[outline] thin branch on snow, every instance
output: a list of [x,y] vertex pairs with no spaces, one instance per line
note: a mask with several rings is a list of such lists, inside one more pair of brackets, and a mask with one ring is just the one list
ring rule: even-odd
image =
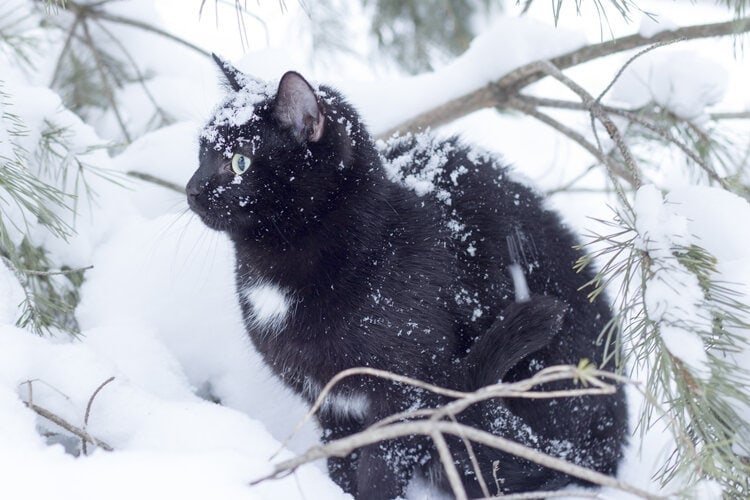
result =
[[61,417],[48,410],[33,403],[32,396],[32,380],[27,380],[27,384],[29,388],[29,400],[23,402],[25,406],[44,418],[59,426],[74,435],[78,437],[83,441],[94,445],[107,451],[115,450],[105,442],[89,434],[86,430],[69,423]]
[[[599,485],[612,487],[648,498],[661,498],[611,477],[568,462],[499,436],[456,422],[455,417],[471,405],[488,399],[516,397],[529,398],[543,398],[611,394],[616,390],[615,386],[603,380],[609,380],[619,383],[633,383],[624,377],[591,367],[553,366],[539,372],[532,377],[518,382],[488,386],[473,392],[456,391],[381,370],[363,367],[345,370],[336,375],[323,389],[307,416],[301,421],[294,432],[320,408],[325,398],[338,382],[347,377],[358,375],[369,375],[422,388],[455,399],[440,407],[403,412],[389,417],[374,424],[363,431],[310,449],[303,455],[277,464],[273,472],[251,483],[255,484],[290,473],[303,464],[322,458],[345,456],[361,447],[387,440],[412,435],[424,435],[432,438],[454,494],[458,498],[466,498],[466,493],[444,437],[447,433],[459,437],[470,446],[470,441],[483,444]],[[589,388],[552,391],[547,392],[534,390],[536,386],[562,380],[577,380]],[[486,484],[482,479],[483,491],[487,491]]]
[[[415,132],[419,130],[442,125],[484,108],[497,107],[505,107],[508,100],[525,87],[538,81],[547,76],[536,61],[515,69],[497,80],[469,93],[451,100],[402,123],[379,135],[380,138],[387,138],[396,133]],[[688,40],[744,33],[750,31],[750,16],[727,22],[690,26],[661,32],[651,37],[645,37],[639,34],[635,34],[596,44],[588,45],[557,57],[550,59],[550,63],[562,70],[596,59],[645,46],[684,39]]]
[[[100,384],[93,393],[89,399],[85,410],[83,430],[85,432],[88,425],[91,409],[94,400],[101,390],[108,384],[115,380],[114,375]],[[84,438],[82,441],[82,451],[84,455],[88,455],[87,446],[87,442]]]
[[713,113],[709,114],[709,118],[716,121],[720,120],[737,119],[750,119],[750,111],[743,111],[739,112],[721,112]]

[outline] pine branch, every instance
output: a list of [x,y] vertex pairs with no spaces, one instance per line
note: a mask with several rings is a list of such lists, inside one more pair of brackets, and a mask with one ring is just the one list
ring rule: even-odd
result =
[[132,139],[128,131],[123,118],[120,112],[118,104],[114,96],[114,90],[111,84],[99,51],[90,33],[88,23],[84,18],[81,23],[85,42],[91,52],[95,62],[97,70],[99,74],[103,89],[118,123],[124,138],[126,139],[127,143],[131,143]]
[[[434,128],[452,121],[484,108],[497,107],[505,107],[511,97],[515,96],[524,88],[542,79],[547,75],[536,61],[516,69],[483,87],[438,106],[400,124],[379,135],[379,138],[386,138],[398,133],[414,132],[427,128]],[[554,58],[550,59],[550,63],[561,70],[582,64],[586,62],[652,44],[660,44],[682,39],[689,40],[739,34],[750,31],[750,18],[743,18],[732,21],[684,27],[669,31],[663,31],[649,38],[638,34],[626,36],[607,42],[589,45]]]
[[590,153],[604,165],[613,183],[614,189],[622,202],[627,204],[627,198],[622,188],[617,181],[618,176],[624,179],[633,186],[638,181],[632,176],[630,171],[623,168],[613,160],[612,156],[604,153],[601,149],[586,139],[583,135],[548,115],[541,112],[522,98],[513,98],[508,101],[508,107],[521,111],[528,115],[533,117],[560,132],[578,144]]
[[[623,117],[636,124],[656,134],[664,141],[677,147],[713,180],[725,189],[732,190],[726,180],[719,175],[714,168],[705,161],[691,148],[684,142],[679,140],[664,127],[658,125],[654,122],[659,119],[661,115],[642,109],[627,109],[619,107],[604,105],[599,105],[602,111],[610,114]],[[589,109],[584,103],[533,96],[523,94],[511,101],[510,107],[515,107],[512,103],[519,99],[532,106],[545,107],[560,109],[585,111]],[[750,112],[738,112],[734,113],[718,113],[709,115],[709,119],[713,120],[730,119],[750,119]]]
[[[732,442],[750,442],[750,427],[737,413],[735,404],[750,405],[750,398],[745,389],[750,378],[750,372],[734,363],[734,353],[750,347],[741,332],[749,330],[750,307],[740,301],[741,297],[734,287],[716,281],[716,259],[696,245],[674,244],[669,236],[650,235],[642,231],[634,209],[623,207],[615,216],[612,234],[593,237],[599,249],[578,264],[580,268],[597,256],[605,262],[590,284],[595,295],[615,279],[622,283],[613,301],[618,312],[616,327],[629,342],[626,352],[633,370],[643,369],[647,376],[646,401],[638,426],[642,434],[657,421],[666,418],[674,435],[676,446],[670,459],[663,463],[657,475],[664,485],[678,477],[689,486],[704,478],[719,482],[728,496],[743,496],[747,491],[750,466],[732,451]],[[703,342],[706,359],[689,363],[670,351],[661,333],[665,328],[678,329]],[[696,295],[696,284],[704,294],[701,302],[692,305],[701,315],[668,307],[662,312],[650,311],[646,305],[656,303],[647,301],[647,290],[656,285],[662,301],[676,302],[664,293]]]

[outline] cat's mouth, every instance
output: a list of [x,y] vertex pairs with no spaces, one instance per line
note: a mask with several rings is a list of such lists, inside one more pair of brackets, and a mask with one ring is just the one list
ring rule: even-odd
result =
[[210,212],[206,207],[202,205],[197,196],[191,195],[189,192],[187,198],[189,208],[194,214],[198,215],[202,222],[207,226],[212,229],[220,231],[225,231],[229,229],[229,217],[218,217],[210,213]]
[[204,209],[199,208],[197,209],[191,206],[192,212],[199,216],[202,222],[211,229],[218,231],[229,231],[232,229],[231,218],[227,216],[223,217],[218,217],[209,213]]

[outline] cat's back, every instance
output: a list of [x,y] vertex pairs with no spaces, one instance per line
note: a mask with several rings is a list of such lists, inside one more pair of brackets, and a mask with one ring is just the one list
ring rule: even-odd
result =
[[[447,244],[456,258],[457,268],[455,301],[460,308],[464,332],[471,336],[488,327],[503,307],[514,301],[518,285],[511,277],[509,268],[516,263],[521,269],[530,294],[560,296],[571,306],[580,310],[575,322],[601,324],[609,315],[606,304],[602,301],[592,307],[580,289],[591,277],[588,271],[577,273],[573,267],[581,254],[576,247],[578,241],[556,213],[547,209],[541,196],[498,159],[489,153],[463,144],[456,138],[441,139],[427,133],[397,137],[377,143],[388,178],[402,189],[412,191],[422,200],[427,210],[437,212]],[[572,340],[563,335],[560,342],[568,342],[571,363],[580,352],[592,350],[592,339],[576,336]]]

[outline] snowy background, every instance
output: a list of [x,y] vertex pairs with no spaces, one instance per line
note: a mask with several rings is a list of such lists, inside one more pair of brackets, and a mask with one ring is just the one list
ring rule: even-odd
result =
[[[79,156],[98,168],[117,173],[118,184],[94,174],[87,179],[96,195],[79,201],[76,214],[65,214],[77,232],[65,242],[38,226],[30,230],[59,266],[88,267],[76,314],[82,333],[74,340],[64,335],[41,337],[15,327],[24,293],[10,269],[0,268],[0,498],[63,499],[114,498],[337,498],[346,496],[326,477],[323,464],[303,467],[293,476],[248,488],[249,481],[271,470],[269,459],[307,411],[304,405],[269,374],[246,338],[233,289],[233,256],[226,238],[203,227],[179,193],[123,175],[130,171],[146,172],[183,186],[197,166],[197,132],[223,94],[212,62],[189,50],[138,30],[118,26],[111,29],[151,73],[149,92],[177,122],[142,135],[115,155],[93,147],[119,138],[113,113],[103,113],[85,122],[62,106],[60,98],[47,87],[61,40],[44,39],[34,68],[18,66],[9,52],[0,50],[1,90],[13,98],[0,102],[0,110],[21,117],[28,132],[20,139],[27,151],[35,151],[46,121],[70,128]],[[562,53],[600,39],[599,24],[593,16],[565,10],[556,29],[547,5],[536,5],[525,18],[511,11],[484,21],[484,32],[464,55],[428,74],[412,77],[356,56],[369,44],[365,34],[352,42],[354,54],[315,60],[303,34],[307,16],[296,2],[288,1],[285,13],[273,2],[262,2],[269,31],[251,30],[247,53],[242,50],[231,9],[219,9],[221,27],[217,29],[212,1],[198,20],[200,1],[138,0],[110,3],[106,9],[157,24],[231,60],[243,70],[272,81],[290,68],[342,90],[361,112],[375,135],[429,108],[481,86],[522,64]],[[655,51],[633,63],[610,94],[613,102],[635,106],[654,99],[682,116],[699,117],[708,110],[750,110],[750,67],[728,39],[683,43]],[[691,236],[718,257],[721,273],[731,282],[750,284],[750,207],[745,200],[717,189],[692,185],[665,154],[659,187],[670,190],[666,203],[658,190],[645,188],[635,200],[651,245]],[[480,111],[440,129],[439,134],[457,133],[469,142],[498,153],[542,190],[554,189],[575,177],[592,161],[586,152],[537,122],[519,115]],[[652,33],[675,26],[728,19],[730,14],[706,2],[679,7],[673,2],[639,2],[642,7],[659,14],[658,23],[636,12],[628,25],[615,15],[610,18],[613,34]],[[634,436],[619,478],[641,487],[656,489],[650,478],[668,448],[668,434],[657,428],[642,442]],[[610,218],[606,195],[565,192],[548,201],[581,233],[593,223],[588,217]],[[29,399],[109,444],[115,451],[97,450],[75,458],[81,442],[24,406]],[[570,73],[595,94],[607,85],[629,53],[578,67]],[[117,95],[131,130],[145,130],[149,104],[136,84]],[[308,425],[278,458],[288,457],[317,442],[315,427]],[[688,337],[673,340],[686,360],[700,370],[701,347],[693,348]],[[547,96],[571,97],[565,89],[545,80],[532,89]],[[1,9],[19,15],[19,30],[30,1],[10,0]],[[664,292],[653,298],[653,308],[687,299],[684,294]],[[584,130],[588,124],[585,115],[558,113]],[[7,129],[0,127],[0,153],[7,145]],[[414,487],[412,498],[429,498],[430,492]],[[603,498],[627,498],[622,492],[602,491]],[[110,377],[115,379],[90,400],[96,389]],[[594,172],[592,186],[601,181]]]

